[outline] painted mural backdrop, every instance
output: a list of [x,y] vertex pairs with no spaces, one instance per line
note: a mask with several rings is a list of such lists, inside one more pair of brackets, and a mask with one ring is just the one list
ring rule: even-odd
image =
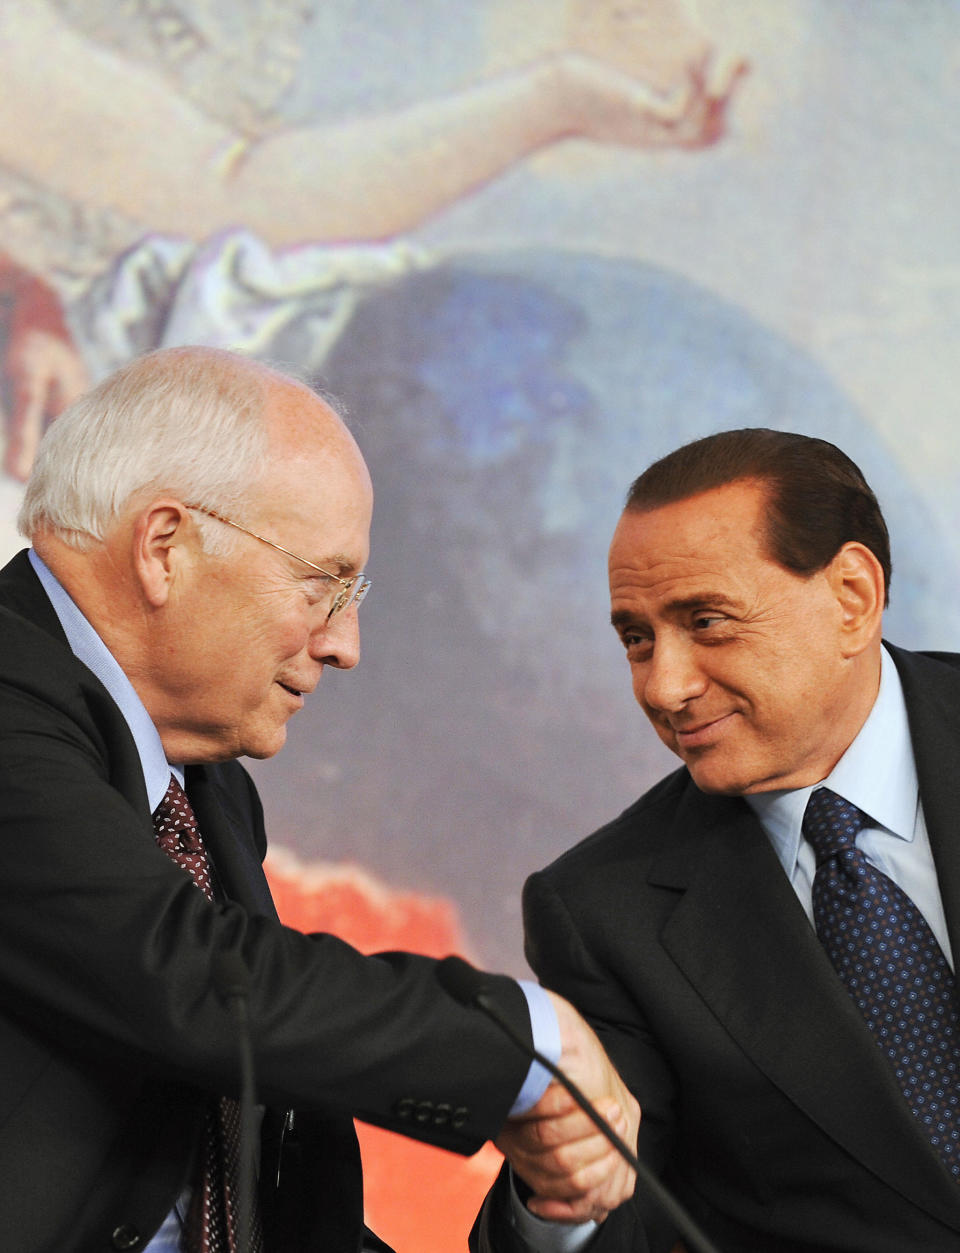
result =
[[[960,7],[947,0],[594,0],[0,0],[0,410],[4,435],[0,498],[0,551],[16,551],[15,512],[41,430],[77,392],[141,350],[193,341],[228,346],[291,369],[341,398],[371,466],[378,495],[361,668],[327,675],[278,760],[253,766],[272,828],[271,876],[284,919],[305,929],[334,929],[365,949],[409,946],[523,973],[518,894],[524,875],[627,804],[671,764],[631,704],[626,669],[605,617],[605,549],[628,483],[649,461],[681,442],[727,426],[768,425],[830,437],[858,459],[876,488],[893,529],[895,570],[888,635],[911,646],[957,647],[960,598],[957,396],[960,382],[960,236],[957,223]],[[497,1158],[492,1149],[467,1162],[364,1130],[370,1220],[404,1253],[460,1249]]]

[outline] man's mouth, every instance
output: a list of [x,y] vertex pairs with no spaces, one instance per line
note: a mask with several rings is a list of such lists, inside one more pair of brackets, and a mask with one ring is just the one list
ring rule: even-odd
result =
[[293,696],[300,699],[303,695],[303,691],[280,681],[278,681],[279,685],[285,690]]
[[672,727],[678,749],[690,749],[706,746],[715,742],[727,727],[734,714],[727,714],[686,727]]

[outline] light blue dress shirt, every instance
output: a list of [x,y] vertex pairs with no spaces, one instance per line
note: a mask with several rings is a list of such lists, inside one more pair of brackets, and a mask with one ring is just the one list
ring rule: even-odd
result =
[[[39,556],[31,549],[29,559],[57,615],[72,651],[100,680],[121,711],[134,739],[143,769],[148,801],[152,812],[160,804],[168,788],[171,773],[184,785],[184,768],[168,762],[157,730],[131,683],[91,624]],[[561,1046],[558,1020],[547,993],[533,981],[519,981],[528,1005],[535,1049],[555,1063],[560,1060]],[[182,1198],[143,1253],[180,1253],[180,1214],[185,1213],[188,1195]],[[511,1110],[511,1115],[524,1113],[535,1105],[548,1086],[551,1076],[542,1066],[533,1062]]]
[[[952,968],[953,960],[939,887],[922,808],[902,686],[892,657],[883,649],[878,697],[861,731],[823,783],[865,812],[874,823],[860,832],[856,842],[869,861],[900,886],[923,913]],[[812,885],[816,867],[814,850],[801,834],[802,818],[813,786],[795,790],[762,793],[745,797],[757,816],[812,924]]]

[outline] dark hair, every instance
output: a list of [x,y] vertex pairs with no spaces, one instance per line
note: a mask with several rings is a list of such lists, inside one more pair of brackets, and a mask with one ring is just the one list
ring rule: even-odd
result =
[[888,601],[891,570],[889,534],[878,503],[857,465],[833,444],[821,439],[763,428],[744,428],[714,434],[685,445],[652,464],[631,484],[626,503],[627,511],[643,511],[685,499],[705,491],[741,480],[756,479],[769,486],[766,519],[769,553],[782,567],[804,576],[825,568],[846,541],[862,542],[878,559],[885,575],[885,605]]

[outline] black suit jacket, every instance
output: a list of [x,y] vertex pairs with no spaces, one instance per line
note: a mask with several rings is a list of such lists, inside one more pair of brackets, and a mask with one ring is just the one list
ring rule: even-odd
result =
[[[260,1101],[277,1110],[298,1106],[297,1136],[284,1142],[277,1207],[277,1116],[265,1118],[264,1170],[268,1216],[283,1229],[273,1247],[354,1251],[362,1236],[362,1197],[353,1116],[462,1152],[472,1152],[500,1126],[526,1072],[526,1062],[483,1017],[459,1008],[437,988],[431,961],[403,953],[364,957],[332,936],[305,936],[278,924],[261,867],[266,845],[261,809],[251,780],[237,763],[188,769],[187,788],[227,901],[212,906],[155,844],[139,759],[123,718],[100,682],[75,659],[24,553],[0,573],[0,1246],[22,1253],[65,1253],[142,1247],[161,1223],[186,1179],[208,1095],[239,1090],[236,1034],[212,983],[213,955],[226,950],[239,954],[251,975],[249,1011]],[[530,1033],[523,994],[512,980],[501,979],[500,992],[520,1031]]]
[[[960,1193],[904,1101],[887,1062],[826,956],[758,821],[744,801],[701,794],[683,768],[663,781],[617,819],[529,880],[524,893],[528,958],[544,983],[569,998],[590,1020],[643,1108],[638,1152],[660,1171],[724,1253],[937,1253],[960,1249]],[[960,657],[916,655],[892,649],[903,682],[924,808],[954,953],[960,949]],[[675,1236],[640,1191],[603,1224],[590,1252],[667,1251]],[[500,1181],[474,1236],[482,1249],[517,1248],[505,1224],[504,1179]]]

